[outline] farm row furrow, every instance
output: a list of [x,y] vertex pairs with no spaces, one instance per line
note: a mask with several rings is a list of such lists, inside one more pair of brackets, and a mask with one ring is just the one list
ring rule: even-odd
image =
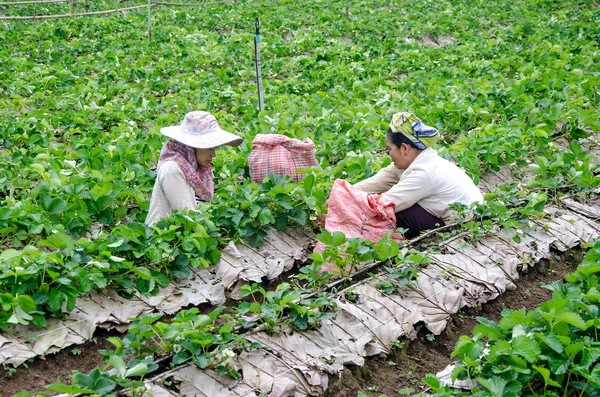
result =
[[97,327],[108,328],[116,328],[123,332],[128,328],[132,318],[136,318],[144,314],[160,311],[168,314],[174,314],[183,307],[207,303],[215,306],[225,303],[226,295],[236,297],[241,284],[251,281],[259,282],[263,279],[272,280],[293,267],[294,263],[300,263],[306,260],[312,240],[311,235],[299,229],[291,229],[286,232],[271,231],[259,250],[243,245],[236,246],[232,243],[223,250],[220,262],[207,269],[190,269],[191,276],[160,289],[158,294],[150,297],[138,294],[130,299],[124,299],[113,290],[92,293],[78,298],[74,311],[70,312],[67,320],[50,319],[48,327],[40,329],[32,325],[28,326],[17,325],[0,334],[0,364],[10,364],[16,367],[32,357],[56,352],[69,346],[83,343],[91,339]]
[[[226,296],[239,300],[239,287],[248,282],[258,282],[275,279],[285,271],[290,270],[294,263],[306,261],[310,247],[314,240],[311,235],[300,229],[290,229],[285,232],[271,231],[259,249],[243,244],[236,246],[232,243],[222,250],[220,262],[207,269],[190,269],[190,278],[172,282],[153,296],[147,296],[137,293],[130,299],[124,299],[114,291],[110,290],[81,297],[67,320],[50,319],[48,327],[42,330],[32,326],[15,326],[0,335],[0,364],[20,365],[30,358],[55,352],[75,344],[81,344],[92,338],[97,327],[115,328],[124,333],[132,319],[148,313],[159,312],[173,314],[183,307],[208,303],[215,306],[225,303]],[[433,258],[433,266],[454,279],[463,278],[459,287],[465,291],[464,299],[481,303],[481,295],[477,292],[484,288],[492,299],[503,292],[505,280],[509,283],[514,283],[516,269],[510,269],[517,259],[513,256],[496,257],[495,261],[502,261],[504,266],[493,268],[492,272],[505,274],[506,279],[497,274],[500,284],[477,280],[477,270],[461,268],[462,258],[456,260],[457,254],[452,257],[452,263],[447,262],[448,258]],[[548,229],[565,227],[576,232],[569,232],[559,240],[553,235],[533,229],[525,230],[522,236],[525,247],[529,241],[536,241],[523,261],[538,260],[548,252],[551,244],[557,244],[562,248],[579,243],[577,233],[587,229],[574,226],[559,217],[547,225]],[[479,186],[484,192],[492,191],[500,186],[516,182],[525,183],[536,175],[529,172],[524,175],[508,164],[497,171],[489,171],[480,178]],[[577,210],[594,214],[594,206],[567,199],[563,202]],[[497,252],[503,248],[495,245],[486,251]],[[509,241],[513,236],[501,235],[502,241]],[[446,326],[442,320],[438,327],[440,331]],[[424,273],[435,273],[430,269],[424,269]],[[456,250],[450,244],[448,250]],[[592,146],[586,150],[595,150]],[[560,242],[566,240],[566,245]]]
[[[435,265],[420,271],[415,285],[403,288],[392,294],[385,294],[377,288],[378,280],[368,280],[346,290],[355,296],[350,302],[344,294],[337,294],[336,301],[338,309],[316,330],[271,335],[261,332],[247,337],[251,340],[260,343],[263,347],[256,351],[244,352],[230,363],[234,368],[241,369],[244,376],[239,382],[210,370],[200,370],[191,364],[148,381],[148,388],[159,395],[186,395],[198,385],[207,385],[202,379],[211,379],[209,388],[196,395],[243,396],[264,393],[274,396],[317,395],[327,388],[328,376],[339,374],[345,365],[362,365],[365,357],[389,352],[393,341],[401,337],[410,338],[416,336],[416,326],[421,322],[434,334],[440,334],[446,326],[452,315],[465,306],[473,307],[496,298],[506,290],[516,288],[514,283],[519,277],[519,271],[535,265],[542,259],[551,257],[551,248],[564,251],[584,243],[592,242],[600,236],[600,223],[567,209],[548,207],[545,211],[552,217],[524,230],[525,237],[517,244],[509,233],[473,241],[455,239],[441,244],[442,249],[449,253],[428,255]],[[590,203],[584,204],[600,211],[600,206]],[[175,393],[172,385],[179,385]]]

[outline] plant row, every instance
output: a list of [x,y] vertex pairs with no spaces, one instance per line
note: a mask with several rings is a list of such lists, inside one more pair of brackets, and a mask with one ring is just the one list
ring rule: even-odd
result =
[[[101,351],[106,365],[87,374],[76,373],[68,386],[60,381],[47,387],[51,390],[71,395],[78,394],[112,395],[118,390],[129,388],[128,395],[144,394],[144,377],[160,369],[159,364],[163,365],[162,370],[191,362],[201,369],[211,368],[239,380],[241,375],[232,365],[232,359],[245,351],[260,348],[258,343],[250,341],[243,336],[246,331],[260,329],[269,334],[280,333],[289,329],[304,330],[316,328],[327,316],[329,311],[336,308],[333,293],[325,291],[319,292],[312,298],[303,298],[323,284],[331,276],[325,272],[312,281],[310,274],[305,272],[298,275],[298,282],[279,284],[275,290],[268,291],[256,284],[242,286],[241,293],[243,301],[231,307],[219,307],[207,314],[201,314],[198,308],[182,310],[166,321],[160,321],[162,314],[149,314],[133,320],[124,338],[111,337],[107,340],[115,346],[114,350]],[[396,242],[384,238],[376,244],[358,239],[347,240],[343,235],[325,233],[319,236],[326,246],[326,250],[339,250],[343,244],[360,245],[367,249],[360,253],[348,253],[356,263],[377,260],[387,263],[390,283],[380,285],[381,289],[389,293],[414,280],[419,263],[426,263],[426,257],[418,251],[403,249],[401,252]],[[20,392],[17,396],[31,396],[26,392]],[[39,392],[40,397],[48,394]]]
[[146,295],[154,295],[173,280],[186,279],[190,274],[190,268],[205,268],[220,261],[219,249],[233,239],[247,238],[252,245],[259,246],[270,228],[282,230],[291,225],[303,226],[316,208],[317,199],[309,194],[312,190],[315,176],[311,173],[301,186],[289,183],[289,178],[272,177],[261,185],[245,185],[237,189],[230,189],[227,194],[229,202],[242,201],[239,206],[216,204],[209,210],[206,205],[198,210],[175,214],[149,227],[142,223],[131,222],[114,227],[109,234],[100,232],[95,238],[75,238],[62,231],[53,230],[47,238],[20,250],[6,249],[0,255],[0,297],[3,309],[0,315],[0,330],[12,324],[34,324],[44,328],[48,316],[62,317],[63,311],[72,312],[78,297],[89,292],[112,288],[125,298],[129,298],[137,292]]
[[[552,292],[552,298],[533,310],[504,310],[500,320],[496,322],[483,318],[478,318],[480,324],[473,330],[473,335],[460,337],[450,357],[459,359],[452,373],[452,381],[465,381],[471,390],[467,391],[443,385],[435,376],[429,375],[423,380],[432,390],[426,394],[433,397],[470,396],[489,397],[546,396],[550,397],[567,396],[598,396],[600,388],[600,342],[598,331],[600,324],[600,313],[598,309],[600,273],[600,240],[596,240],[576,271],[566,276],[564,281],[559,281],[543,286]],[[416,396],[421,394],[411,394],[411,390],[405,390],[407,394]]]

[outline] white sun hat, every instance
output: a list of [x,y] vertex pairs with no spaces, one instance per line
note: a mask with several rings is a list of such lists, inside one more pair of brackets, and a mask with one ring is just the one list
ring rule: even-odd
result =
[[215,148],[222,145],[239,146],[244,139],[220,128],[215,117],[207,111],[194,111],[186,114],[180,126],[172,126],[161,128],[160,133],[177,141],[194,148],[206,149],[211,148]]

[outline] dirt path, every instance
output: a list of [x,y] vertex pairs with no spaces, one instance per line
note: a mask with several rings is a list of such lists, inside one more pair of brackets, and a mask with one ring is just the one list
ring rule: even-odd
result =
[[51,392],[44,387],[55,382],[59,376],[63,382],[68,383],[74,370],[86,373],[98,366],[104,365],[99,350],[107,349],[111,350],[115,347],[107,341],[108,336],[123,336],[117,331],[109,332],[98,330],[92,341],[79,345],[74,345],[55,354],[48,355],[44,358],[38,358],[25,363],[14,372],[6,368],[0,374],[0,397],[8,397],[22,390],[26,390],[30,393],[39,392]]
[[517,282],[517,289],[505,293],[496,300],[489,302],[478,308],[470,308],[459,312],[441,335],[435,337],[423,328],[413,342],[404,341],[387,357],[377,357],[367,358],[364,366],[344,371],[340,379],[330,378],[330,387],[324,396],[333,397],[356,397],[359,390],[371,397],[377,397],[384,393],[391,397],[402,395],[398,392],[406,387],[421,391],[421,379],[429,373],[435,374],[451,363],[450,356],[456,342],[461,335],[471,335],[474,327],[478,324],[476,317],[484,317],[498,322],[503,308],[516,309],[534,309],[541,303],[551,298],[551,292],[540,285],[563,279],[566,274],[573,271],[582,260],[584,253],[579,247],[562,254],[554,253],[554,258],[550,261],[544,260],[524,274]]

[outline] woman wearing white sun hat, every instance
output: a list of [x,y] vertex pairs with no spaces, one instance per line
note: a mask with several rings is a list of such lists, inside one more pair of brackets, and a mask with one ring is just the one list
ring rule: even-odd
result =
[[215,156],[216,148],[222,145],[239,146],[244,139],[220,128],[215,117],[206,111],[196,111],[186,114],[181,125],[162,128],[160,133],[170,138],[163,146],[161,151],[157,169],[157,177],[153,190],[148,214],[145,223],[150,225],[163,218],[170,216],[174,209],[195,209],[199,201],[210,202],[214,193],[212,161]]

